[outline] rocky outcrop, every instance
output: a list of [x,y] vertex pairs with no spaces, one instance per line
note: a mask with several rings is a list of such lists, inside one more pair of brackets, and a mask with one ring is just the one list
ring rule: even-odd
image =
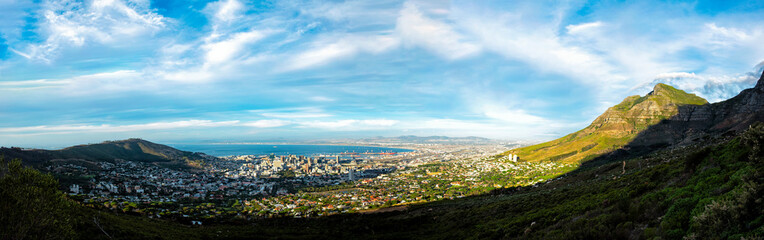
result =
[[[644,96],[629,96],[620,103],[608,109],[588,126],[582,130],[552,141],[511,151],[509,153],[515,154],[528,161],[542,161],[546,160],[570,162],[584,161],[599,155],[622,147],[629,143],[640,132],[647,128],[673,116],[680,114],[680,110],[683,106],[698,105],[703,105],[708,103],[705,99],[682,91],[665,84],[657,84],[650,93]],[[693,113],[681,113],[689,119]]]
[[755,87],[743,91],[735,97],[722,102],[697,106],[693,105],[680,106],[676,115],[655,125],[640,133],[634,141],[627,146],[631,147],[642,147],[656,145],[686,144],[704,140],[708,135],[735,134],[746,129],[753,123],[764,121],[764,72],[761,77]]

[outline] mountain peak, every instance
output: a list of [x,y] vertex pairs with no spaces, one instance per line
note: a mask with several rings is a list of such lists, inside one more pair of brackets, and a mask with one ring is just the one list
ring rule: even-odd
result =
[[660,83],[655,86],[651,92],[644,96],[635,95],[627,97],[620,103],[610,108],[597,118],[586,128],[549,142],[513,150],[512,153],[518,155],[522,158],[529,161],[543,161],[548,160],[552,161],[575,162],[585,161],[601,154],[626,145],[642,131],[653,125],[678,114],[680,106],[689,105],[703,105],[708,103],[705,99],[678,89],[666,84]]
[[42,150],[0,149],[0,156],[4,155],[14,158],[22,159],[26,165],[40,165],[55,159],[64,160],[68,160],[77,159],[91,161],[112,161],[115,159],[148,163],[155,163],[165,167],[195,171],[202,165],[199,164],[215,158],[201,153],[196,153],[179,150],[172,147],[137,138],[124,139],[126,140],[106,141],[101,143],[72,146],[59,150]]
[[656,84],[651,92],[646,95],[661,95],[659,94],[664,93],[667,91],[675,90],[674,88],[669,85],[663,83],[660,83]]
[[764,91],[764,71],[763,71],[761,76],[756,85],[755,88],[756,89]]
[[675,88],[669,85],[663,83],[659,83],[657,84],[656,84],[651,92],[646,95],[651,96],[663,96],[682,95],[689,95],[689,94],[681,90]]
[[704,99],[694,94],[688,93],[684,91],[663,83],[659,83],[654,86],[653,90],[646,95],[645,98],[661,98],[669,101],[660,101],[666,103],[671,103],[683,105],[689,104],[694,105],[701,105],[709,103]]

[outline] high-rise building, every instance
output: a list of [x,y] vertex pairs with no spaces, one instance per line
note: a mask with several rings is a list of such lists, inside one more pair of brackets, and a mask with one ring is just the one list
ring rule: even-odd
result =
[[355,181],[355,179],[354,172],[355,172],[354,168],[350,167],[352,168],[349,168],[348,173],[348,179],[351,181]]

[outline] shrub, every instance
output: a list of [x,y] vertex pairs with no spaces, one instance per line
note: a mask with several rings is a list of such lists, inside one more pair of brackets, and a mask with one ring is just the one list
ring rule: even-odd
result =
[[0,238],[5,239],[71,239],[74,235],[70,210],[73,206],[58,189],[59,184],[51,175],[43,174],[30,168],[23,167],[20,160],[7,161],[0,157],[0,205]]
[[763,158],[762,155],[763,154],[762,149],[762,144],[764,144],[764,123],[758,122],[749,127],[749,129],[741,136],[742,143],[751,148],[749,158],[754,161],[761,163]]

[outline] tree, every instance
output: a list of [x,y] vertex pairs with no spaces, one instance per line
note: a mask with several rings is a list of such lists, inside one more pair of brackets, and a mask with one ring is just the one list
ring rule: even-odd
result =
[[50,175],[41,173],[31,168],[23,167],[20,160],[7,161],[0,156],[0,214],[0,238],[5,239],[70,239],[74,237],[74,232],[71,226],[73,221],[70,208],[75,207],[58,189],[59,183]]
[[751,148],[750,159],[755,161],[762,162],[762,145],[764,145],[764,123],[760,122],[751,125],[747,131],[742,135],[742,142]]

